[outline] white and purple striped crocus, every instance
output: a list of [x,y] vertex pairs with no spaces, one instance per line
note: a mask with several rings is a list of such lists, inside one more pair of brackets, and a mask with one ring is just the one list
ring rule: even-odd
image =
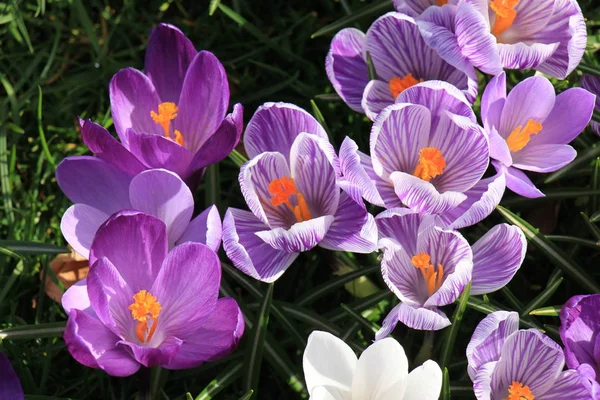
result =
[[574,370],[563,371],[565,359],[562,349],[557,343],[536,329],[518,330],[519,317],[516,312],[499,311],[490,314],[479,323],[467,348],[468,370],[478,400],[563,400],[567,399],[592,400],[587,382]]
[[[229,105],[230,92],[226,73],[223,66],[213,54],[207,51],[198,52],[188,38],[175,26],[160,23],[152,32],[147,46],[145,62],[145,74],[133,68],[122,69],[112,79],[110,85],[111,110],[116,130],[121,142],[120,146],[133,155],[138,164],[146,168],[165,168],[176,173],[189,183],[194,184],[200,179],[204,168],[225,158],[238,143],[243,127],[243,108],[239,103],[234,106],[233,113],[226,115]],[[100,139],[105,146],[112,138],[107,132]],[[117,147],[114,142],[109,147]]]
[[367,211],[360,197],[357,201],[340,189],[337,182],[339,175],[338,158],[321,125],[307,112],[293,105],[284,103],[267,103],[258,109],[249,123],[244,138],[245,148],[250,160],[242,166],[239,177],[242,192],[251,212],[234,208],[227,210],[223,225],[223,243],[226,253],[235,266],[247,274],[261,281],[272,282],[280,277],[301,252],[309,250],[318,245],[324,248],[362,253],[370,253],[376,249],[377,233],[374,219]]
[[491,213],[500,200],[504,192],[504,176],[499,174],[490,178],[481,179],[489,164],[489,148],[487,135],[479,125],[469,103],[461,92],[447,82],[431,81],[418,84],[401,93],[394,104],[381,111],[372,128],[370,140],[370,157],[360,152],[355,142],[349,138],[345,139],[340,150],[340,164],[344,178],[340,184],[355,190],[347,189],[351,193],[360,193],[370,203],[387,208],[405,206],[419,213],[440,215],[448,227],[459,228],[477,223]]
[[[354,28],[346,28],[337,33],[333,39],[326,60],[326,69],[328,77],[340,97],[355,111],[364,113],[373,120],[383,108],[394,103],[400,93],[410,87],[420,82],[432,80],[437,80],[449,82],[461,90],[470,102],[474,101],[477,95],[477,76],[473,67],[468,64],[459,69],[445,62],[437,52],[426,44],[414,19],[404,14],[394,12],[390,12],[376,20],[368,30],[366,34]],[[370,81],[367,64],[367,52],[371,57],[377,78]]]
[[570,163],[576,156],[576,151],[567,144],[582,132],[592,117],[595,100],[593,95],[583,88],[571,88],[557,95],[551,82],[547,78],[535,76],[526,79],[516,85],[507,96],[506,75],[502,73],[490,81],[482,96],[481,113],[484,126],[490,137],[490,156],[496,161],[492,162],[498,171],[505,174],[507,187],[520,195],[531,198],[545,196],[521,170],[545,173],[555,171]]
[[0,352],[0,398],[14,400],[24,400],[24,393],[19,379],[8,358],[4,353]]
[[[587,90],[596,96],[595,111],[600,112],[600,77],[593,75],[588,75],[586,74],[582,76],[580,83],[581,87]],[[600,123],[594,120],[590,122],[591,129],[597,134],[600,135]]]
[[[428,7],[417,19],[427,43],[434,48],[449,62],[459,68],[466,63],[470,64],[486,73],[497,75],[504,69],[528,69],[533,68],[552,76],[563,79],[572,72],[581,60],[586,46],[587,34],[584,19],[580,8],[576,0],[452,0],[442,7]],[[425,3],[421,1],[406,1],[404,3]]]
[[68,350],[77,361],[86,366],[101,369],[114,376],[129,376],[144,367],[161,366],[168,369],[187,369],[225,356],[235,349],[244,330],[244,320],[237,303],[231,298],[218,298],[221,275],[220,261],[214,251],[201,243],[185,243],[169,251],[167,230],[163,222],[149,215],[137,212],[121,212],[110,218],[98,231],[90,250],[90,270],[85,291],[69,288],[62,300],[62,304],[69,317],[64,335]]
[[393,0],[394,8],[399,12],[405,13],[414,17],[416,17],[423,13],[426,9],[432,6],[442,6],[448,4],[449,0]]
[[399,298],[400,302],[386,317],[381,328],[376,335],[377,339],[386,337],[396,326],[400,322],[414,329],[427,330],[439,330],[450,325],[450,321],[440,307],[451,304],[457,300],[468,283],[472,281],[471,294],[475,295],[491,293],[503,287],[510,281],[522,264],[526,251],[526,241],[524,235],[519,228],[505,224],[498,225],[491,229],[471,247],[464,237],[456,231],[437,227],[437,217],[413,213],[406,209],[395,209],[385,211],[376,218],[380,238],[379,245],[383,252],[381,267],[384,280],[392,292]]
[[587,378],[592,386],[592,393],[595,400],[600,400],[600,295],[582,295],[571,297],[563,307],[560,314],[561,325],[559,331],[561,339],[565,348],[565,356],[567,368],[575,369],[583,376]]

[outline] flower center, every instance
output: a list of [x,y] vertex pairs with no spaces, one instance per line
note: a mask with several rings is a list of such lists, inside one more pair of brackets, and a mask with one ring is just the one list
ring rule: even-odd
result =
[[448,0],[437,0],[437,6],[442,6],[447,4],[448,2]]
[[513,381],[508,390],[508,397],[504,400],[534,400],[534,396],[529,387],[528,386],[516,381]]
[[413,175],[418,177],[426,181],[429,181],[437,176],[442,174],[446,166],[446,162],[441,152],[438,148],[428,147],[420,150],[419,155],[419,161]]
[[437,269],[430,263],[431,258],[428,254],[424,253],[419,253],[411,259],[412,263],[416,268],[420,270],[423,277],[427,286],[428,292],[430,296],[436,291],[440,288],[443,280],[444,272],[444,267],[440,264],[438,264]]
[[543,128],[542,124],[531,119],[526,122],[527,123],[524,128],[521,126],[516,127],[509,135],[506,141],[510,151],[515,152],[519,151],[525,147],[529,143],[531,135],[536,135],[541,132]]
[[390,91],[394,98],[395,98],[401,93],[405,90],[423,81],[423,79],[418,80],[412,76],[412,72],[403,77],[393,77],[389,82],[389,87]]
[[161,307],[160,303],[156,301],[156,297],[146,290],[141,290],[133,296],[134,302],[129,306],[133,319],[139,322],[136,328],[136,335],[142,344],[150,341],[156,330],[158,323],[158,317],[161,311]]
[[494,12],[496,16],[495,22],[492,28],[491,33],[497,37],[513,25],[515,19],[517,15],[517,11],[513,9],[519,4],[519,0],[492,0],[490,3],[490,7]]
[[[295,185],[294,179],[286,176],[281,178],[272,180],[269,184],[268,189],[269,193],[273,195],[270,200],[273,206],[277,207],[283,204],[293,213],[297,221],[300,222],[312,219],[312,216],[304,197],[297,189]],[[291,198],[291,197],[295,195],[296,205],[292,205]]]
[[174,131],[174,139],[170,132],[170,125],[171,121],[177,117],[178,108],[176,104],[171,102],[163,102],[158,105],[158,114],[154,111],[150,111],[150,115],[154,122],[158,124],[163,128],[166,138],[174,141],[184,147],[184,139],[181,133],[177,130]]

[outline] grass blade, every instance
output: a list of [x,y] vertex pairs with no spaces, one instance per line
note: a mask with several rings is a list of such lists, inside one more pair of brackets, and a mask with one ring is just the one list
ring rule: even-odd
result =
[[446,332],[444,342],[441,353],[441,367],[446,368],[449,364],[450,360],[458,332],[469,298],[471,287],[471,282],[465,288],[459,300],[452,319],[452,323]]
[[[501,311],[501,308],[495,306],[489,303],[487,303],[475,297],[471,296],[467,302],[467,307],[482,313],[486,314],[486,315],[497,311]],[[520,318],[520,324],[529,328],[533,328],[540,329],[540,327],[528,320]]]
[[390,0],[380,0],[362,8],[351,15],[342,18],[320,29],[311,35],[313,39],[331,32],[337,32],[342,28],[364,17],[372,15],[381,15],[386,11],[390,11],[393,9]]
[[71,251],[69,249],[59,246],[37,242],[28,241],[8,240],[0,240],[0,247],[7,248],[19,254],[24,255],[34,255],[53,254],[68,253]]
[[450,400],[451,398],[450,380],[449,375],[448,368],[444,366],[443,374],[443,378],[441,394],[441,399],[444,400]]
[[562,306],[547,306],[549,307],[545,307],[533,310],[528,314],[530,315],[541,316],[558,317],[562,308]]
[[211,0],[209,6],[209,15],[211,16],[214,14],[218,7],[220,3],[220,0]]
[[587,163],[592,159],[600,156],[600,145],[596,145],[587,149],[583,152],[572,162],[568,165],[561,169],[549,175],[544,181],[545,184],[550,183],[555,181],[559,179],[571,171],[577,169],[583,165]]
[[241,374],[243,364],[242,360],[232,366],[225,369],[223,373],[214,378],[203,390],[194,400],[209,400],[213,399],[216,395],[226,388],[238,378]]
[[314,116],[317,120],[323,127],[327,133],[331,141],[333,142],[331,132],[325,120],[323,115],[314,100],[310,100],[310,102],[313,113]]
[[38,86],[38,98],[37,115],[37,119],[38,131],[42,147],[47,160],[48,160],[55,171],[56,168],[56,163],[48,146],[45,135],[42,122],[42,91],[40,86]]
[[7,328],[0,331],[0,341],[5,339],[16,340],[27,340],[43,338],[58,337],[62,336],[62,334],[66,326],[66,321],[59,322],[56,322],[33,325],[29,325]]
[[363,326],[374,334],[378,331],[380,327],[373,323],[367,320],[358,313],[356,312],[346,305],[342,303],[341,305],[340,303],[341,308],[343,308],[349,316],[350,316],[357,322]]
[[548,284],[545,290],[543,291],[526,306],[521,313],[522,317],[531,314],[531,312],[546,302],[557,290],[564,279],[561,277]]
[[243,155],[241,153],[234,149],[228,156],[231,161],[233,161],[236,166],[240,167],[249,160]]
[[254,392],[255,391],[251,390],[250,391],[240,398],[239,400],[249,400],[252,396]]

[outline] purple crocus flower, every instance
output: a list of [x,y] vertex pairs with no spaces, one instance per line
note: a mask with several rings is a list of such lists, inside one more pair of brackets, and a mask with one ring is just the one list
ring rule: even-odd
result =
[[356,200],[338,187],[339,162],[323,128],[310,114],[294,105],[282,103],[266,103],[257,110],[248,125],[244,138],[245,148],[250,160],[242,166],[239,177],[242,192],[251,212],[233,208],[227,211],[223,224],[223,245],[228,256],[237,268],[256,279],[271,283],[280,277],[300,253],[309,250],[318,245],[326,249],[366,253],[376,250],[377,231],[373,217],[368,213],[361,199]]
[[405,13],[411,16],[416,17],[423,13],[426,9],[432,6],[442,6],[449,3],[449,0],[393,0],[394,8],[399,12]]
[[132,68],[122,69],[112,79],[110,85],[111,110],[117,132],[123,148],[129,152],[146,168],[165,168],[176,173],[188,182],[196,183],[205,167],[226,157],[238,142],[243,128],[243,107],[239,104],[234,105],[233,113],[226,116],[229,104],[229,85],[224,67],[214,55],[207,51],[197,52],[193,45],[178,28],[167,24],[159,24],[151,33],[146,53],[145,64],[146,74]]
[[[165,223],[151,216],[137,212],[121,212],[112,217],[99,229],[90,250],[90,270],[87,280],[87,291],[79,291],[70,287],[61,301],[69,318],[63,337],[73,358],[85,366],[102,369],[112,376],[129,376],[142,367],[161,366],[168,369],[186,369],[220,358],[233,351],[244,331],[244,321],[237,303],[231,298],[218,299],[221,274],[220,262],[215,252],[201,243],[184,243],[168,252],[168,235]],[[67,296],[74,289],[77,294]]]
[[[581,87],[587,90],[596,96],[595,111],[600,112],[600,77],[593,75],[588,75],[586,74],[582,76],[580,83],[581,83]],[[600,123],[592,120],[590,123],[591,128],[596,134],[600,135]]]
[[[329,79],[337,92],[353,110],[364,113],[373,120],[382,109],[394,103],[400,93],[410,87],[420,82],[432,80],[446,81],[461,89],[471,103],[477,96],[477,76],[473,67],[469,64],[459,69],[445,62],[437,52],[426,44],[414,19],[404,14],[394,12],[390,12],[376,20],[365,34],[354,28],[346,28],[337,33],[332,42],[326,61],[326,68]],[[369,80],[366,53],[370,54],[377,76],[375,80]]]
[[575,370],[563,371],[565,358],[561,347],[551,339],[536,329],[518,330],[519,316],[514,312],[499,311],[490,314],[479,323],[467,348],[468,372],[474,384],[475,394],[478,400],[562,400],[567,399],[592,400],[587,383]]
[[194,208],[193,196],[189,188],[175,173],[162,169],[147,170],[131,176],[100,158],[85,156],[65,158],[59,165],[56,171],[57,182],[65,194],[74,204],[64,214],[61,221],[61,231],[72,248],[87,259],[95,233],[111,214],[124,209],[131,209],[141,211],[161,219],[167,226],[168,239],[170,247],[189,241],[205,243],[215,252],[220,247],[222,226],[218,211],[214,205],[208,208],[195,218],[191,219]]
[[521,170],[525,170],[542,173],[555,171],[570,163],[576,157],[576,151],[568,144],[589,124],[594,108],[594,96],[582,88],[571,88],[556,96],[553,85],[547,78],[535,76],[526,79],[515,86],[507,96],[506,89],[506,75],[502,73],[490,81],[482,96],[481,113],[484,126],[490,137],[490,156],[495,160],[494,165],[498,171],[505,174],[507,187],[520,195],[531,198],[544,196]]
[[24,400],[24,393],[18,377],[6,355],[0,352],[0,398],[14,400]]
[[459,228],[477,223],[491,213],[502,197],[504,190],[504,178],[502,174],[482,180],[481,179],[489,164],[489,148],[487,136],[482,128],[477,124],[475,115],[463,94],[447,82],[431,81],[413,86],[399,95],[395,104],[386,108],[380,113],[371,130],[370,157],[360,152],[355,142],[346,137],[340,149],[340,164],[344,179],[341,183],[351,193],[360,193],[369,203],[388,208],[405,206],[419,213],[441,215],[450,228]]
[[565,356],[567,368],[576,369],[583,376],[589,379],[595,400],[600,399],[600,303],[600,295],[582,295],[572,297],[563,307],[560,314],[561,325],[559,331],[563,343],[565,347]]
[[406,209],[394,209],[385,211],[376,218],[380,238],[379,245],[383,252],[381,268],[384,280],[390,289],[401,301],[386,317],[381,328],[376,335],[377,340],[386,336],[395,328],[398,321],[414,329],[427,330],[438,330],[450,325],[450,321],[439,307],[450,304],[456,301],[467,284],[472,281],[471,294],[475,295],[491,293],[503,287],[510,281],[522,264],[526,251],[526,241],[524,235],[519,228],[505,224],[498,225],[491,229],[472,246],[456,231],[439,228],[437,217],[413,213]]
[[434,48],[450,63],[460,68],[466,63],[472,65],[486,73],[497,75],[504,69],[527,69],[534,68],[549,75],[563,79],[574,70],[581,60],[585,49],[587,37],[585,22],[580,8],[576,0],[450,0],[449,4],[442,7],[429,7],[418,17],[418,22],[427,43]]

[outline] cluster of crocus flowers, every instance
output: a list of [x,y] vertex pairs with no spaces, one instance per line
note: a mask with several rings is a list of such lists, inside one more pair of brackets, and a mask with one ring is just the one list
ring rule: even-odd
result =
[[577,371],[571,370],[563,371],[565,360],[562,348],[554,341],[536,329],[518,330],[519,316],[514,312],[499,311],[490,314],[479,323],[467,348],[468,370],[478,400],[561,400],[565,399],[592,400],[587,382]]

